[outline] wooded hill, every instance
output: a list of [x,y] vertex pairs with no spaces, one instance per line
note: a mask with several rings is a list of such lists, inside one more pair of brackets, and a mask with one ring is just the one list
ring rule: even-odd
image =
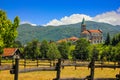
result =
[[[64,25],[58,26],[45,26],[47,27],[43,26],[33,26],[29,24],[21,24],[18,29],[18,36],[16,40],[18,40],[24,44],[28,42],[33,40],[34,39],[38,39],[40,41],[45,40],[49,40],[47,41],[51,40],[56,41],[64,38],[68,38],[73,36],[80,37],[81,25],[81,23],[77,23],[77,24]],[[111,37],[116,34],[120,32],[120,25],[114,26],[106,23],[102,23],[90,21],[86,21],[87,29],[101,29],[103,32],[103,37],[105,38],[107,33],[109,32]]]

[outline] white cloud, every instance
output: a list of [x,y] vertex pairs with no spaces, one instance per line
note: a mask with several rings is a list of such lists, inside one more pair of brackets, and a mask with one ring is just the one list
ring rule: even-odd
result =
[[24,21],[19,24],[29,24],[33,26],[37,26],[37,24],[34,24],[28,21]]
[[92,17],[82,14],[74,14],[68,17],[69,16],[66,16],[64,17],[59,20],[55,19],[54,19],[45,25],[45,26],[50,25],[56,26],[60,25],[64,25],[77,23],[82,21],[82,20],[84,16],[85,20],[92,20]]
[[108,12],[95,16],[93,19],[94,21],[99,22],[103,22],[108,23],[114,25],[120,25],[120,14],[114,11],[110,11],[112,12]]
[[81,22],[81,21],[83,18],[83,16],[86,20],[90,20],[93,19],[89,16],[82,14],[74,14],[69,17],[66,16],[60,20],[63,24],[71,24]]
[[83,14],[73,14],[70,16],[66,16],[60,19],[61,20],[54,19],[50,21],[50,22],[45,25],[45,26],[50,25],[56,26],[60,25],[64,25],[77,23],[82,21],[83,17],[84,17],[87,22],[88,20],[91,21],[101,22],[108,23],[114,25],[120,25],[120,9],[119,7],[116,11],[104,12],[106,13],[99,14],[93,17]]
[[44,26],[50,25],[59,26],[57,25],[62,25],[62,22],[56,19],[55,19],[51,21],[45,25]]

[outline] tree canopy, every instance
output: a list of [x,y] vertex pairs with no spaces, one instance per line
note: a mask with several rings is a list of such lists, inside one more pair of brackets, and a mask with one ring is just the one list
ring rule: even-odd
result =
[[61,56],[56,44],[53,42],[49,44],[49,50],[48,48],[47,56],[48,58],[54,60],[52,59],[56,59],[61,58]]
[[17,29],[19,25],[20,20],[18,16],[16,16],[13,22],[7,18],[6,12],[1,10],[0,11],[0,47],[12,47],[13,43],[14,43],[15,39],[17,36]]
[[88,50],[89,42],[85,39],[81,39],[83,38],[79,39],[76,43],[76,46],[74,51],[73,52],[73,57],[76,59],[86,60],[88,57]]
[[60,52],[62,58],[64,59],[68,59],[69,51],[69,44],[66,42],[62,42],[58,44],[58,49]]
[[42,57],[43,58],[47,58],[47,54],[49,47],[49,45],[47,41],[45,40],[44,39],[41,43],[40,49]]

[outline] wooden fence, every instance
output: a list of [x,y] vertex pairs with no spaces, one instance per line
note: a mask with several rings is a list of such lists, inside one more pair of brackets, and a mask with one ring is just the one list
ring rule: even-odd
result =
[[[12,74],[14,74],[14,80],[18,80],[19,73],[31,72],[36,71],[54,71],[58,72],[56,74],[56,78],[52,80],[55,80],[120,80],[120,73],[116,75],[116,78],[97,78],[95,79],[94,76],[94,69],[97,68],[102,68],[100,69],[105,68],[111,68],[115,69],[116,68],[120,68],[120,65],[114,64],[108,64],[110,65],[106,64],[108,65],[104,64],[100,64],[98,61],[97,64],[94,60],[94,59],[89,62],[88,61],[84,62],[80,62],[76,60],[77,61],[70,61],[66,62],[60,59],[56,61],[51,62],[53,61],[39,60],[39,59],[36,61],[32,61],[35,63],[33,64],[29,64],[33,62],[28,62],[31,60],[26,61],[28,60],[24,60],[23,63],[25,64],[18,63],[20,62],[18,57],[17,56],[13,64],[12,68],[10,67],[9,67],[11,75]],[[89,75],[84,78],[62,78],[60,77],[61,71],[61,66],[62,68],[67,66],[75,66],[75,70],[77,66],[78,67],[86,67],[90,68],[90,75]],[[24,67],[24,69],[20,70],[19,69],[19,65],[25,66]],[[25,68],[28,66],[38,66],[34,68]],[[40,62],[44,62],[45,61],[49,64],[45,65],[44,65]],[[3,67],[0,66],[0,70],[5,70],[3,69],[1,68],[6,68],[5,66]],[[38,67],[40,66],[48,66],[46,67]],[[55,64],[56,62],[56,66]]]
[[48,67],[54,66],[54,62],[53,64],[54,61],[47,59],[49,60],[45,59],[40,59],[34,60],[26,59],[22,62],[20,62],[22,63],[18,65],[23,66],[24,66],[25,69],[27,66],[38,66],[36,67],[45,66],[43,67],[48,66],[46,67],[50,66]]

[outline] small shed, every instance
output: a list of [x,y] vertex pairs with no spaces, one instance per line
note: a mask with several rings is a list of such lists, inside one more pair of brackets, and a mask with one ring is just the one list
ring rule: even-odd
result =
[[20,50],[17,48],[4,48],[2,56],[4,58],[12,58],[16,55],[20,56]]

